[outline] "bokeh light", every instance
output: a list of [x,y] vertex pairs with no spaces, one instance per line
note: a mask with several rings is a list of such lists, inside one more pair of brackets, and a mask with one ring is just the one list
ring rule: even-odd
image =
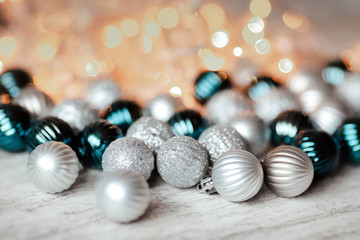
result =
[[120,30],[123,35],[127,37],[133,37],[137,35],[139,31],[140,28],[138,22],[136,20],[132,19],[128,19],[124,21],[123,21],[121,25]]
[[253,15],[262,18],[266,17],[270,14],[271,10],[271,5],[269,1],[270,0],[252,0],[250,3],[250,10]]
[[153,42],[150,37],[146,36],[144,36],[143,39],[143,44],[144,52],[146,53],[150,53],[152,49],[153,45]]
[[242,55],[243,53],[243,51],[241,47],[235,47],[233,50],[233,54],[238,57]]
[[1,38],[0,39],[0,55],[6,56],[6,57],[11,55],[14,52],[16,43],[14,38],[9,36],[5,36]]
[[105,47],[109,48],[113,48],[119,45],[122,39],[122,35],[120,29],[117,27],[113,25],[109,25],[104,28],[104,34],[103,38]]
[[263,38],[264,36],[264,32],[262,31],[258,33],[255,33],[249,30],[248,25],[246,25],[243,30],[242,33],[243,38],[247,43],[251,44],[255,44],[258,40]]
[[293,63],[290,59],[286,58],[280,60],[278,66],[280,71],[284,73],[288,73],[292,71],[293,69]]
[[0,73],[2,73],[3,69],[4,66],[2,61],[0,61]]
[[149,36],[154,37],[158,36],[161,32],[161,28],[159,24],[157,23],[158,22],[152,21],[146,24],[146,32]]
[[229,33],[227,31],[223,30],[219,30],[212,35],[211,40],[213,45],[218,48],[222,48],[226,46],[228,44],[229,40]]
[[101,67],[99,62],[97,61],[91,61],[86,64],[85,69],[87,75],[92,77],[96,77],[101,71]]
[[56,55],[57,51],[57,49],[55,45],[49,42],[42,42],[44,43],[40,43],[38,47],[38,51],[41,56],[48,59],[52,58]]
[[170,7],[166,7],[161,10],[160,11],[158,14],[158,20],[161,27],[168,29],[174,28],[178,23],[179,21],[179,16],[177,11],[176,10],[176,9]]
[[222,28],[225,23],[226,19],[224,10],[219,6],[213,3],[208,3],[210,4],[206,4],[201,7],[199,12],[200,14],[205,20],[208,25],[210,31],[215,31],[221,28]]
[[271,45],[269,41],[270,40],[268,40],[264,38],[257,40],[255,44],[255,49],[257,53],[262,54],[266,54],[270,51],[271,47]]
[[303,15],[301,14],[296,13],[288,11],[287,11],[283,13],[282,18],[286,26],[287,26],[292,29],[296,29],[302,26],[304,19]]
[[254,18],[249,19],[248,24],[248,28],[251,32],[255,33],[259,33],[263,31],[264,29],[265,24],[262,18],[256,17],[252,17]]
[[169,91],[172,96],[175,97],[180,97],[182,95],[182,91],[180,87],[178,86],[173,86]]

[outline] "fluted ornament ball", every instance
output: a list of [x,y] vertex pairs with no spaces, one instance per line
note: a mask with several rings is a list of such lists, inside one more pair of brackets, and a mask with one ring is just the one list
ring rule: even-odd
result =
[[129,128],[126,135],[128,137],[133,137],[137,138],[141,140],[156,154],[163,143],[174,136],[174,135],[170,127],[167,123],[163,122],[152,117],[146,117],[144,116],[135,121]]
[[49,115],[51,111],[54,106],[54,102],[53,101],[47,94],[32,86],[28,86],[21,89],[17,97],[15,98],[14,98],[13,102],[25,108],[34,115],[39,116],[45,116]]
[[12,70],[5,71],[0,77],[0,83],[6,90],[9,94],[11,98],[13,98],[17,97],[20,92],[21,89],[27,86],[33,86],[34,84],[32,78],[28,73],[23,70],[19,69],[10,69]]
[[236,129],[235,129],[229,125],[214,125],[203,132],[200,136],[198,141],[207,149],[210,159],[210,163],[213,164],[218,158],[222,154],[230,150],[237,149],[241,149],[245,150],[250,151],[250,147],[246,140],[238,133]]
[[274,81],[271,77],[265,76],[259,76],[261,77],[256,77],[250,84],[250,85],[247,90],[249,96],[252,100],[256,100],[260,98],[262,96],[266,95],[272,88],[276,88],[280,86],[280,84]]
[[149,115],[158,120],[166,122],[177,112],[183,107],[182,103],[180,99],[174,97],[169,94],[163,94],[157,96],[153,98],[149,101],[147,106],[147,110],[149,113]]
[[184,136],[174,137],[165,142],[160,148],[157,157],[157,170],[164,181],[173,186],[179,188],[188,188],[196,185],[205,176],[209,164],[208,155],[206,149],[197,141],[190,137]]
[[76,149],[76,144],[75,137],[74,133],[69,124],[62,120],[56,117],[45,117],[38,119],[32,119],[30,127],[26,133],[26,148],[28,152],[32,152],[37,146],[50,141],[55,141],[62,142],[70,146],[74,149]]
[[294,146],[295,146],[301,149],[308,155],[312,162],[314,167],[314,178],[322,178],[327,176],[331,174],[335,170],[338,165],[339,161],[339,152],[337,147],[332,137],[325,132],[321,131],[313,130],[304,130],[299,132],[294,142]]
[[115,172],[105,174],[98,183],[96,189],[96,196],[98,208],[108,218],[113,221],[121,223],[126,223],[134,221],[144,214],[150,203],[150,192],[148,184],[142,175],[129,170],[118,170]]
[[136,138],[130,137],[123,137],[125,138],[120,138],[112,142],[106,149],[103,155],[102,163],[102,167],[105,172],[112,172],[116,171],[120,169],[131,170],[142,175],[147,179],[149,179],[154,168],[154,157],[152,152],[150,148],[141,140]]
[[122,94],[122,92],[120,88],[116,82],[110,79],[106,79],[104,80],[100,80],[93,83],[89,86],[86,92],[86,100],[91,104],[93,108],[100,110],[103,110],[117,100],[121,98]]
[[78,153],[82,161],[88,166],[95,169],[102,170],[102,158],[106,148],[110,145],[110,143],[119,138],[123,137],[122,131],[115,125],[107,122],[103,120],[98,120],[98,121],[89,125],[82,130],[77,137],[78,139]]
[[76,133],[82,130],[88,125],[98,120],[98,112],[87,102],[81,99],[68,99],[55,106],[51,114],[52,115],[57,117],[63,120],[69,124]]
[[314,168],[311,160],[301,149],[293,146],[279,146],[268,153],[264,159],[263,164],[264,176],[264,180],[270,190],[279,196],[284,197],[294,197],[300,195],[308,189],[312,182],[314,175]]
[[221,155],[214,165],[212,171],[212,181],[215,188],[220,195],[226,200],[234,202],[240,202],[245,201],[255,196],[259,191],[263,182],[263,170],[260,161],[251,153],[246,150],[231,150]]
[[0,104],[0,148],[7,151],[12,152],[17,152],[25,150],[26,145],[25,136],[27,130],[30,126],[30,118],[31,118],[30,114],[27,110],[20,106],[11,104]]
[[43,192],[54,193],[61,192],[71,187],[79,175],[79,161],[74,151],[67,145],[61,142],[51,141],[38,146],[30,155],[27,166],[29,178],[34,185]]

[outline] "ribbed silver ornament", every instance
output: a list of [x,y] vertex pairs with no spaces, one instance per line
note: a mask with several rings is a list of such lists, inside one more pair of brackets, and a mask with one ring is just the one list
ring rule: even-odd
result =
[[312,182],[314,175],[314,167],[309,157],[299,148],[292,146],[279,146],[268,153],[264,159],[263,164],[264,176],[264,180],[268,187],[276,194],[282,197],[294,197],[299,195],[308,189]]
[[263,171],[259,160],[250,152],[243,150],[231,150],[221,155],[215,163],[212,170],[212,180],[214,187],[221,196],[225,199],[234,202],[240,202],[245,201],[255,196],[259,191],[263,182]]

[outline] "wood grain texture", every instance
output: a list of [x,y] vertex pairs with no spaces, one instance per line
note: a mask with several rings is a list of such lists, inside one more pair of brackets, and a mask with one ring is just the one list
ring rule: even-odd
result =
[[305,194],[295,198],[280,198],[273,194],[264,186],[258,195],[253,199],[243,203],[231,203],[224,200],[217,194],[209,196],[197,193],[195,188],[183,190],[173,188],[162,181],[159,176],[155,175],[150,179],[151,191],[151,202],[150,207],[144,216],[138,221],[128,224],[120,224],[114,223],[105,218],[97,209],[94,190],[97,181],[101,175],[101,171],[87,170],[81,173],[75,185],[68,191],[58,194],[48,194],[38,191],[29,181],[26,170],[27,153],[11,154],[0,152],[0,239],[171,239],[307,239],[326,239],[330,238],[357,239],[360,235],[360,180],[360,168],[348,165],[343,166],[331,177],[315,183]]

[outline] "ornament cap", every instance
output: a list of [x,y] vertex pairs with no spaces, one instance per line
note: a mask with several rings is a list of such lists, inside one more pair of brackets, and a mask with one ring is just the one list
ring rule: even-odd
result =
[[209,194],[209,195],[217,192],[213,184],[212,179],[211,177],[207,177],[202,179],[201,179],[200,183],[197,185],[197,189],[198,193],[204,193]]

